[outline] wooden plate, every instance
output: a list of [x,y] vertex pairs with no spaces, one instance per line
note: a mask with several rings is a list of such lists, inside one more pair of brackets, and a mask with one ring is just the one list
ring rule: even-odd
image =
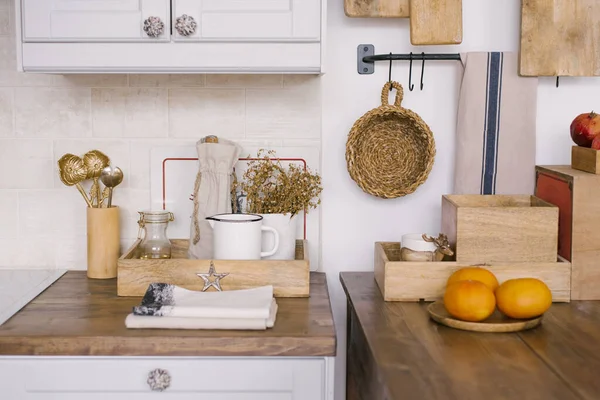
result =
[[536,327],[541,323],[543,316],[524,320],[520,320],[508,318],[497,310],[487,320],[480,322],[470,322],[458,320],[450,315],[446,310],[442,301],[436,301],[428,306],[428,312],[433,320],[443,325],[454,328],[464,330],[480,332],[503,332],[501,333],[522,331]]

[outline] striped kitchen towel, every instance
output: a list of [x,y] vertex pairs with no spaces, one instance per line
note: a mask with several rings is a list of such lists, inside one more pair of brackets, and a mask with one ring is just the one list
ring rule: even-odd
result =
[[518,76],[518,53],[493,52],[491,53],[471,53],[461,54],[464,71],[460,92],[456,139],[456,160],[453,193],[458,194],[533,194],[535,175],[536,137],[537,78]]

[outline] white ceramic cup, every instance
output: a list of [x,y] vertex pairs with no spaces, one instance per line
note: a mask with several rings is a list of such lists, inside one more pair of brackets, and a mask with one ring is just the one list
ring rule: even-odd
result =
[[429,242],[425,241],[422,237],[423,234],[404,234],[401,239],[401,247],[409,249],[415,251],[427,251],[434,252],[438,249],[434,242]]
[[[263,226],[273,228],[279,233],[279,244],[278,249],[273,255],[264,257],[264,259],[281,260],[294,260],[296,251],[296,239],[302,237],[298,232],[298,223],[301,217],[297,215],[291,218],[290,214],[260,214],[263,218]],[[275,235],[262,235],[262,251],[274,248]]]
[[[215,259],[236,260],[256,260],[274,255],[277,251],[279,246],[279,235],[276,229],[262,225],[263,216],[255,214],[226,214],[219,214],[206,218],[213,230],[213,256]],[[273,248],[265,252],[261,251],[261,241],[263,233],[268,233],[274,236]]]

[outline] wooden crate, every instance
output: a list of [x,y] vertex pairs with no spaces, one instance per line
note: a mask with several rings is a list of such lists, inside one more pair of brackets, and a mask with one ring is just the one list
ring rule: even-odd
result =
[[551,263],[556,261],[558,237],[558,207],[534,196],[524,195],[443,195],[442,200],[442,232],[447,235],[451,246],[455,251],[455,260],[459,262],[483,263],[488,262],[546,262]]
[[583,147],[577,146],[572,146],[571,163],[571,168],[587,172],[594,174],[600,174],[600,151],[590,148]]
[[558,254],[571,262],[572,266],[571,289],[571,299],[576,300],[600,300],[600,224],[600,175],[593,174],[574,169],[567,165],[557,165],[553,166],[536,166],[536,196],[556,205],[560,209],[559,240]]
[[[397,242],[375,242],[374,265],[375,278],[385,301],[403,301],[407,302],[440,300],[443,296],[447,281],[450,275],[459,268],[474,265],[471,263],[451,261],[431,262],[412,262],[400,261],[400,252],[401,244]],[[571,264],[560,256],[555,262],[518,263],[504,262],[496,262],[480,266],[489,270],[495,274],[500,283],[512,278],[530,277],[537,278],[546,283],[552,292],[553,302],[569,302],[571,297]]]
[[[157,260],[140,260],[138,247],[140,240],[136,241],[126,253],[118,260],[117,283],[117,295],[122,296],[143,296],[147,289],[149,284],[156,282],[173,284],[191,290],[202,290],[205,281],[196,274],[201,273],[208,273],[211,260],[187,259],[188,240],[171,240],[173,247],[171,259]],[[304,240],[296,240],[296,260],[212,260],[217,273],[230,273],[220,281],[222,290],[234,290],[245,289],[267,285],[274,286],[274,297],[309,297],[310,271],[310,263],[308,253],[308,243]],[[213,287],[208,291],[215,291]]]

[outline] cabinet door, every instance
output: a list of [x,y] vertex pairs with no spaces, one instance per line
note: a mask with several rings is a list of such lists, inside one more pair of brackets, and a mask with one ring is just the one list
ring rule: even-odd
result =
[[177,18],[185,14],[193,18],[197,24],[196,32],[188,36],[182,36],[175,28],[173,32],[175,40],[186,41],[194,40],[213,41],[319,41],[321,34],[321,0],[173,0],[173,25],[175,26]]
[[[25,42],[44,42],[51,41],[55,42],[76,41],[115,42],[132,41],[170,41],[170,0],[22,0],[23,38]],[[144,21],[151,16],[160,18],[164,25],[164,31],[157,37],[149,37],[143,29]]]
[[558,254],[567,260],[571,262],[572,234],[572,223],[573,217],[572,202],[572,189],[570,183],[556,176],[538,172],[536,181],[535,194],[538,197],[558,207],[559,209],[559,225],[558,248]]
[[[270,358],[248,357],[188,357],[172,358],[150,357],[131,358],[123,357],[13,357],[8,359],[0,357],[0,400],[144,400],[148,399],[177,400],[323,400],[325,396],[325,377],[327,365],[324,358],[308,358],[278,357]],[[162,392],[153,391],[148,379],[149,373],[160,368],[171,379]]]

